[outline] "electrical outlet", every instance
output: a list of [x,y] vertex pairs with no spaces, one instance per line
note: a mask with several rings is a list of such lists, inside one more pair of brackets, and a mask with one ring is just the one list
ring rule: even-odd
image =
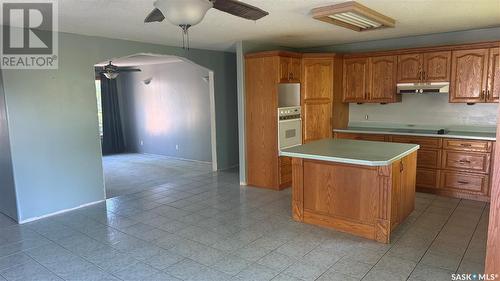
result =
[[365,120],[369,120],[369,115],[367,113],[365,116]]
[[179,151],[179,146],[178,143],[175,147],[176,151]]

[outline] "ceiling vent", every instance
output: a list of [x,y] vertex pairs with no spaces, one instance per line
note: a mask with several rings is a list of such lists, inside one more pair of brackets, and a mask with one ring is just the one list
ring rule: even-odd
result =
[[351,29],[358,32],[363,31],[373,30],[395,26],[395,20],[358,3],[354,1],[344,3],[316,8],[311,11],[313,18],[325,22],[347,28]]

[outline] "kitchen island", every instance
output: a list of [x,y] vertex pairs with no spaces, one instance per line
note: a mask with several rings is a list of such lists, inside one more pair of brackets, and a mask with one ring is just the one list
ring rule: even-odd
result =
[[414,210],[415,200],[416,162],[419,145],[336,139],[325,139],[282,150],[279,155],[283,156],[292,157],[292,215],[294,220],[311,224],[329,227],[341,231],[385,243],[390,243],[390,233]]

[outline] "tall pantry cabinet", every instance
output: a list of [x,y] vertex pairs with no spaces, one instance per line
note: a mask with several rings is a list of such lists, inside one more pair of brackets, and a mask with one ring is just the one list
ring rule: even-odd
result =
[[343,128],[347,126],[348,118],[348,105],[342,102],[342,57],[338,57],[332,54],[303,54],[279,51],[246,54],[245,58],[245,90],[247,181],[247,185],[280,190],[291,185],[291,159],[287,157],[279,157],[278,138],[278,84],[290,82],[301,83],[301,95],[303,138],[304,142],[331,137],[333,128]]

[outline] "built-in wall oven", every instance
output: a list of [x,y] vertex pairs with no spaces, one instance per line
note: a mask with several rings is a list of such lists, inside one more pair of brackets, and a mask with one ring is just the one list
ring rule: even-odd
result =
[[279,149],[282,149],[295,146],[302,144],[302,123],[300,101],[300,83],[282,83],[278,85],[278,133]]
[[278,123],[278,134],[279,146],[280,150],[283,149],[303,144],[302,143],[302,128],[301,109],[299,105],[294,107],[289,107],[279,108],[278,111],[279,120]]

